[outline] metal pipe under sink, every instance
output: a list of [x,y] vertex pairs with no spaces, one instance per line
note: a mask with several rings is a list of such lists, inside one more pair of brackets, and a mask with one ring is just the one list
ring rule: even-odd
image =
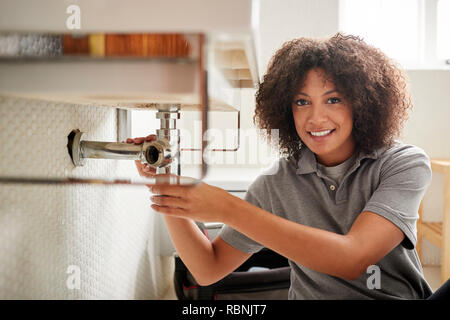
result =
[[76,166],[84,166],[86,159],[108,159],[131,160],[138,160],[155,168],[157,174],[163,173],[168,174],[180,174],[180,138],[179,129],[176,128],[176,120],[180,119],[180,105],[176,104],[161,104],[157,106],[158,111],[155,116],[160,120],[160,129],[156,130],[156,141],[146,141],[140,145],[136,145],[127,143],[91,141],[82,140],[83,132],[77,130],[73,131],[73,136],[69,140],[69,152],[73,161]]

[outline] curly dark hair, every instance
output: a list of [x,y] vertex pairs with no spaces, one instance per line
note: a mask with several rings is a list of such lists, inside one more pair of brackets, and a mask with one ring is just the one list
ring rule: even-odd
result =
[[297,158],[300,150],[299,143],[303,143],[297,133],[295,126],[291,107],[293,98],[298,88],[303,85],[308,71],[315,68],[320,68],[324,70],[327,78],[343,96],[350,105],[353,115],[353,127],[352,134],[359,149],[367,152],[392,145],[396,137],[400,135],[404,124],[408,117],[408,110],[412,106],[405,76],[397,64],[378,49],[367,44],[360,37],[338,33],[331,38],[324,40],[304,38],[295,39],[287,42],[277,51],[270,61],[267,71],[256,93],[256,107],[253,119],[258,127],[267,131],[267,139],[271,138],[270,130],[279,129],[279,149],[281,156]]

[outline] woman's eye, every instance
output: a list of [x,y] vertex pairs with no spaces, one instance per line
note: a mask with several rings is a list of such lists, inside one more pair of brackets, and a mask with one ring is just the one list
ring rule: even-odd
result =
[[328,103],[334,104],[336,103],[340,103],[341,101],[341,99],[336,97],[333,97],[328,99]]
[[307,101],[303,99],[299,99],[295,101],[295,104],[298,106],[302,106],[308,104],[308,101]]

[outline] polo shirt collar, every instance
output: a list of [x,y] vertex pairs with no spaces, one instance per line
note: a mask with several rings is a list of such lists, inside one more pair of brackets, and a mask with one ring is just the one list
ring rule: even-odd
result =
[[[299,175],[303,174],[307,174],[317,172],[317,161],[314,153],[310,149],[305,146],[303,146],[300,152],[299,159],[297,163],[297,168],[296,173]],[[365,158],[377,159],[379,155],[380,150],[375,150],[371,152],[364,152],[360,150],[356,159],[355,164],[350,170],[354,170],[359,166],[361,161]]]

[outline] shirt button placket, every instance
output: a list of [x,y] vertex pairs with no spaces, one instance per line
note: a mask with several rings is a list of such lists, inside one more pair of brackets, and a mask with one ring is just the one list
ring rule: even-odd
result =
[[334,191],[336,189],[335,185],[330,185],[330,190]]

